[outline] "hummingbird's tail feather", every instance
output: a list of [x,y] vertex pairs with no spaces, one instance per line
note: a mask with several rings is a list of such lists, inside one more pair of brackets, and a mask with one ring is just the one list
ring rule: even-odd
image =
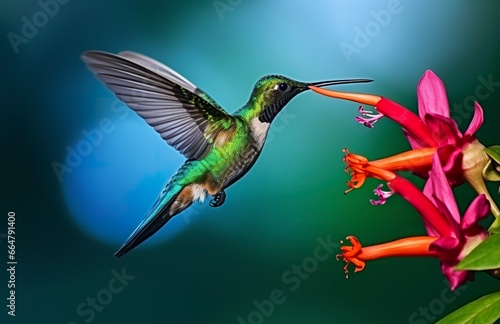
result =
[[140,244],[155,233],[169,221],[173,217],[191,205],[194,201],[191,186],[187,186],[177,190],[174,193],[170,190],[164,190],[143,220],[118,251],[113,255],[119,258]]

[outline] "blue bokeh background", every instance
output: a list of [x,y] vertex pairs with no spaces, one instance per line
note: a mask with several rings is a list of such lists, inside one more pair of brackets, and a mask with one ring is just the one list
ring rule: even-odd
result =
[[[274,122],[262,155],[248,175],[227,190],[228,197],[223,207],[213,210],[206,201],[175,218],[154,237],[118,261],[112,256],[148,211],[162,187],[184,158],[166,144],[150,127],[93,77],[79,58],[83,50],[96,49],[114,52],[131,49],[162,61],[208,93],[231,113],[245,103],[255,82],[265,74],[281,74],[303,81],[366,77],[376,80],[372,84],[342,86],[344,90],[378,93],[416,110],[416,84],[426,69],[432,69],[446,83],[453,116],[463,131],[471,118],[467,105],[484,78],[493,80],[486,97],[480,101],[486,118],[478,136],[485,145],[498,144],[499,95],[500,5],[493,1],[309,1],[75,1],[3,1],[0,12],[2,71],[0,92],[4,101],[0,119],[2,150],[2,212],[0,233],[5,233],[8,210],[17,212],[17,317],[7,317],[5,306],[0,316],[21,323],[305,323],[430,323],[487,292],[498,290],[498,283],[483,273],[457,293],[448,293],[436,259],[395,259],[370,262],[365,270],[345,280],[341,264],[332,255],[294,285],[285,279],[294,266],[309,260],[321,240],[336,242],[352,233],[367,245],[425,233],[419,215],[397,196],[386,205],[374,208],[368,202],[378,181],[368,181],[364,187],[344,197],[346,179],[341,150],[345,147],[374,159],[409,149],[399,127],[388,120],[381,120],[372,130],[354,123],[358,105],[305,93],[293,100]],[[255,315],[257,306],[279,288],[285,300],[266,315]],[[122,270],[133,278],[114,293],[108,283]],[[456,190],[462,210],[475,195],[464,185]],[[6,241],[2,238],[0,256],[7,258]],[[3,272],[0,285],[9,280]],[[98,300],[95,309],[88,298]],[[423,181],[410,177],[421,186]]]

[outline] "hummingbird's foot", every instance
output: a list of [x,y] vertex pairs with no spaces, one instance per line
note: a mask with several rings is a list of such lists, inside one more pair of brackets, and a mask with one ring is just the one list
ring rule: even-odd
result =
[[214,195],[212,200],[209,203],[211,207],[218,207],[222,205],[223,205],[224,202],[226,197],[226,194],[224,190],[222,190],[218,192],[218,193]]

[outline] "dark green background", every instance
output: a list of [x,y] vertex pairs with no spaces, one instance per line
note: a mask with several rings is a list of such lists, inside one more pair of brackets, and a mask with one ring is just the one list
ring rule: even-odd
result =
[[[24,16],[30,20],[41,8],[37,1],[4,1],[0,5],[2,105],[0,121],[2,159],[0,233],[6,233],[8,211],[16,211],[17,303],[16,318],[6,317],[6,270],[0,271],[1,322],[16,323],[237,323],[256,309],[252,302],[268,299],[273,290],[280,289],[286,299],[263,323],[407,323],[420,307],[435,307],[428,313],[439,318],[483,294],[498,290],[499,284],[483,273],[451,298],[436,259],[394,259],[369,262],[363,272],[344,277],[342,265],[331,256],[294,290],[281,278],[284,273],[313,255],[319,237],[336,241],[352,233],[367,245],[425,233],[419,215],[397,196],[384,207],[372,207],[368,202],[378,181],[371,180],[361,189],[344,196],[346,179],[341,149],[345,147],[374,159],[409,149],[399,127],[384,119],[371,130],[354,123],[357,105],[306,93],[293,100],[271,128],[271,136],[258,162],[247,176],[229,189],[225,206],[215,209],[200,205],[179,234],[169,236],[169,225],[157,236],[168,237],[143,246],[117,261],[112,255],[155,200],[155,195],[182,160],[178,152],[164,144],[151,128],[131,113],[125,123],[113,116],[117,132],[105,138],[88,159],[99,160],[104,152],[106,165],[123,181],[133,174],[138,187],[117,205],[104,199],[98,205],[85,194],[103,191],[98,181],[68,192],[68,182],[59,182],[50,164],[65,159],[65,146],[77,143],[83,129],[93,129],[108,113],[114,97],[86,70],[79,57],[84,50],[97,49],[115,52],[128,49],[149,55],[174,68],[211,95],[231,112],[245,103],[256,80],[266,74],[279,73],[304,81],[354,77],[373,78],[376,83],[341,88],[384,95],[416,110],[416,84],[426,69],[433,69],[447,85],[450,104],[458,104],[473,94],[482,77],[500,81],[500,3],[493,1],[382,1],[232,1],[232,10],[219,15],[212,1],[68,1],[16,54],[7,36],[11,32],[21,34]],[[93,318],[77,313],[78,305],[89,297],[104,296],[113,272],[124,269],[134,278]],[[485,111],[485,123],[477,135],[485,145],[499,144],[500,87],[493,87],[486,99],[480,101]],[[87,221],[111,233],[107,238],[82,225],[80,205],[103,211],[123,210],[130,230],[113,232],[120,219],[101,219],[89,213]],[[342,42],[354,45],[356,29],[375,28],[365,46],[347,59],[341,49]],[[464,185],[456,190],[462,211],[475,195],[471,189]],[[376,29],[374,14],[393,6],[399,10]],[[121,190],[123,182],[108,181],[103,174],[104,193]],[[1,269],[6,268],[7,246],[5,238],[0,238]],[[71,175],[83,178],[102,169],[76,168]],[[470,119],[453,112],[464,131]],[[415,323],[428,323],[419,313],[413,317]],[[157,146],[143,150],[143,138]],[[143,200],[139,209],[135,203],[139,198]],[[151,160],[160,166],[151,169]]]

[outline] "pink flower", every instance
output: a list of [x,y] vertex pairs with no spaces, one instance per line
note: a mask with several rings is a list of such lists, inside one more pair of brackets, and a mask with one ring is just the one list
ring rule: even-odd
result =
[[[432,134],[437,143],[438,151],[444,170],[451,185],[458,185],[462,183],[468,172],[471,168],[475,169],[476,164],[471,165],[471,160],[484,160],[484,164],[489,160],[487,156],[483,151],[485,147],[479,142],[475,136],[475,132],[479,129],[483,122],[483,110],[479,104],[475,101],[475,110],[473,118],[468,128],[464,134],[460,132],[456,123],[450,116],[448,102],[445,87],[441,80],[432,71],[428,70],[424,74],[419,83],[417,88],[419,116]],[[429,145],[407,130],[406,130],[402,124],[404,133],[413,149],[419,149],[425,147],[429,147]],[[464,152],[469,153],[464,157]],[[484,165],[481,165],[481,172]]]
[[[367,261],[385,257],[404,256],[423,256],[438,257],[441,261],[441,270],[448,280],[453,290],[469,279],[473,279],[473,271],[453,270],[457,264],[487,237],[487,232],[477,223],[488,215],[490,207],[485,195],[481,194],[475,198],[461,219],[459,211],[451,189],[449,185],[439,159],[436,153],[433,159],[431,172],[423,193],[416,188],[411,182],[397,175],[370,165],[362,166],[374,176],[386,181],[390,189],[404,198],[420,213],[424,221],[428,236],[409,237],[391,242],[363,248],[356,237],[352,236],[347,237],[353,246],[342,246],[339,256],[346,262],[345,271],[347,276],[347,268],[350,263],[355,264],[355,272],[363,270]],[[361,169],[359,163],[355,168]],[[359,160],[359,156],[354,156]]]
[[[351,100],[359,103],[373,105],[378,113],[365,110],[360,106],[359,111],[365,117],[359,116],[355,120],[371,129],[377,120],[385,116],[395,121],[402,126],[403,131],[415,153],[415,156],[420,155],[421,149],[430,148],[436,149],[450,185],[455,186],[460,185],[465,179],[475,189],[478,194],[484,194],[490,202],[492,211],[495,216],[500,215],[500,209],[496,206],[485,185],[482,173],[490,159],[484,151],[484,146],[476,139],[475,134],[483,122],[483,111],[480,105],[476,102],[474,116],[468,128],[463,135],[460,131],[456,123],[450,116],[448,102],[444,85],[440,79],[432,71],[427,70],[417,86],[419,116],[402,106],[386,98],[374,95],[343,92],[336,91],[310,86],[311,89],[321,94],[335,98]],[[427,180],[430,163],[426,167],[420,163],[416,168],[410,165],[407,169]]]
[[[426,183],[423,192],[448,220],[452,227],[453,232],[451,237],[442,237],[432,244],[431,248],[435,251],[444,253],[447,257],[441,258],[441,265],[442,271],[449,281],[452,289],[464,283],[468,279],[473,279],[473,271],[454,270],[455,266],[478,245],[485,240],[488,235],[485,229],[480,226],[478,222],[489,214],[490,208],[489,203],[484,194],[479,195],[472,201],[462,218],[461,216],[451,188],[448,184],[445,173],[438,158],[435,156],[429,179]],[[424,222],[428,235],[435,237],[438,233],[435,228],[428,223]]]

